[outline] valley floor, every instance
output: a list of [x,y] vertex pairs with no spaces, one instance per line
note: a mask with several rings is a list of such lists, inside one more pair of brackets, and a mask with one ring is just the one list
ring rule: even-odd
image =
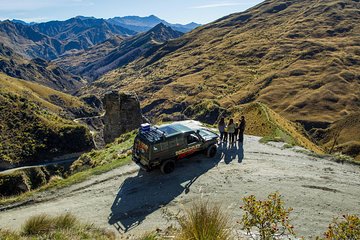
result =
[[139,170],[135,164],[131,164],[92,178],[84,182],[61,190],[45,192],[35,198],[33,203],[20,207],[0,212],[0,228],[18,229],[28,217],[41,213],[58,214],[65,212],[71,212],[84,221],[118,232],[119,236],[133,238],[147,232],[159,229],[164,229],[172,224],[176,224],[176,217],[182,215],[184,209],[190,206],[194,200],[202,198],[211,202],[219,203],[232,219],[233,229],[241,229],[236,222],[241,219],[241,212],[242,197],[253,194],[263,199],[270,193],[278,191],[283,195],[286,206],[294,208],[291,219],[299,236],[303,236],[307,239],[323,233],[333,218],[349,213],[360,215],[360,167],[348,164],[341,164],[308,155],[296,150],[301,148],[283,149],[281,143],[260,144],[258,137],[246,136],[244,146],[235,146],[231,148],[219,145],[218,155],[213,159],[208,159],[200,155],[179,162],[174,173],[167,175],[162,175],[159,170],[148,173]]

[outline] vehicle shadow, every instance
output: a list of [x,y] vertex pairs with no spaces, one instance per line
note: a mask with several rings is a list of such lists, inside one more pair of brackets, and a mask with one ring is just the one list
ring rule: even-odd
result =
[[175,171],[167,175],[162,174],[158,169],[151,172],[139,171],[137,176],[127,178],[121,185],[111,208],[111,213],[108,220],[109,224],[114,226],[120,232],[125,232],[137,226],[150,214],[169,203],[174,199],[180,195],[189,193],[191,185],[203,174],[219,164],[222,158],[220,150],[214,158],[207,158],[202,154],[198,154],[188,158],[179,161],[176,165]]

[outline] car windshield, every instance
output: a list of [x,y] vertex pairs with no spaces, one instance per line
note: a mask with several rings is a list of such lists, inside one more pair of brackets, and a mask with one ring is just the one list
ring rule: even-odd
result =
[[206,140],[214,138],[218,137],[217,136],[216,134],[212,132],[205,129],[200,129],[199,132],[200,136],[204,139]]
[[171,135],[177,133],[178,131],[171,126],[162,126],[164,127],[160,127],[159,130],[160,130],[166,134],[167,135]]

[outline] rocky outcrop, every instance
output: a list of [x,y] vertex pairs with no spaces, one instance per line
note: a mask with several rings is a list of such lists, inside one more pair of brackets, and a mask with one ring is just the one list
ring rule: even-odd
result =
[[109,143],[113,141],[122,134],[133,130],[139,128],[143,120],[140,107],[140,104],[136,94],[130,93],[122,93],[114,91],[106,93],[103,99],[103,105],[106,112],[103,119],[104,121],[104,131],[103,129],[105,143]]

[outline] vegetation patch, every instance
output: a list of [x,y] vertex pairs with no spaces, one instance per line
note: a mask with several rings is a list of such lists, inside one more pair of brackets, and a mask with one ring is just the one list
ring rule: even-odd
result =
[[131,131],[133,132],[126,133],[117,138],[113,143],[106,145],[104,149],[98,150],[93,150],[89,152],[82,155],[78,160],[73,163],[70,169],[71,174],[82,171],[87,169],[105,165],[110,163],[118,159],[125,159],[130,157],[131,153],[131,149],[136,135],[136,131]]
[[241,207],[245,213],[241,219],[241,223],[246,231],[250,235],[254,228],[258,231],[260,239],[263,240],[271,239],[275,239],[275,237],[280,237],[284,235],[295,235],[293,228],[289,221],[289,215],[292,210],[291,208],[287,209],[283,206],[283,202],[280,195],[277,193],[273,193],[275,194],[270,194],[266,200],[258,200],[253,195],[243,198],[244,205]]
[[234,117],[235,121],[238,121],[242,115],[246,117],[246,125],[245,134],[260,136],[264,137],[259,142],[266,143],[271,141],[278,142],[284,142],[289,145],[293,146],[298,145],[317,153],[323,153],[323,150],[314,143],[300,124],[297,124],[286,119],[268,108],[265,104],[257,102],[245,105],[241,107],[236,107],[230,111],[235,112]]
[[[57,189],[67,187],[80,182],[84,181],[94,175],[98,175],[124,165],[131,161],[131,151],[130,149],[133,143],[136,131],[132,131],[121,136],[112,143],[107,145],[104,149],[98,150],[92,150],[91,152],[83,154],[82,156],[69,167],[69,170],[65,169],[59,171],[59,169],[41,168],[46,174],[50,172],[47,176],[51,175],[51,177],[47,177],[45,185],[37,185],[37,187],[31,187],[27,185],[25,180],[30,177],[26,173],[40,170],[29,170],[16,172],[10,175],[4,176],[0,176],[0,182],[5,184],[1,189],[5,189],[8,194],[0,198],[0,206],[30,199],[35,194],[50,189]],[[14,186],[24,186],[19,190],[14,192]],[[36,178],[35,180],[39,182],[42,178]]]
[[328,240],[332,240],[353,239],[358,239],[360,236],[360,219],[358,216],[354,215],[343,215],[343,219],[339,220],[338,218],[334,219],[332,223],[329,226],[327,230],[324,234],[324,238],[319,238],[317,239]]
[[79,221],[76,217],[68,213],[54,217],[43,214],[29,218],[22,227],[20,231],[16,232],[7,230],[0,230],[0,238],[10,240],[26,240],[30,239],[34,240],[47,239],[86,239],[107,240],[111,240],[115,239],[115,234],[111,232],[101,229],[89,224],[84,224]]
[[189,106],[185,109],[184,113],[186,116],[208,124],[214,124],[218,120],[221,115],[226,115],[224,114],[228,113],[225,108],[220,107],[219,103],[213,100],[207,100],[198,104]]
[[0,91],[0,148],[0,157],[3,161],[18,164],[27,162],[34,162],[46,159],[55,156],[70,153],[83,151],[92,147],[92,141],[90,132],[85,126],[77,124],[72,121],[62,118],[51,112],[42,109],[33,102],[24,97],[14,94]]
[[212,205],[207,202],[195,202],[190,209],[186,211],[186,215],[179,220],[180,227],[180,231],[177,237],[178,240],[198,239],[199,240],[214,240],[218,239],[225,240],[230,239],[230,233],[229,220],[226,214],[222,211],[220,207],[216,205]]

